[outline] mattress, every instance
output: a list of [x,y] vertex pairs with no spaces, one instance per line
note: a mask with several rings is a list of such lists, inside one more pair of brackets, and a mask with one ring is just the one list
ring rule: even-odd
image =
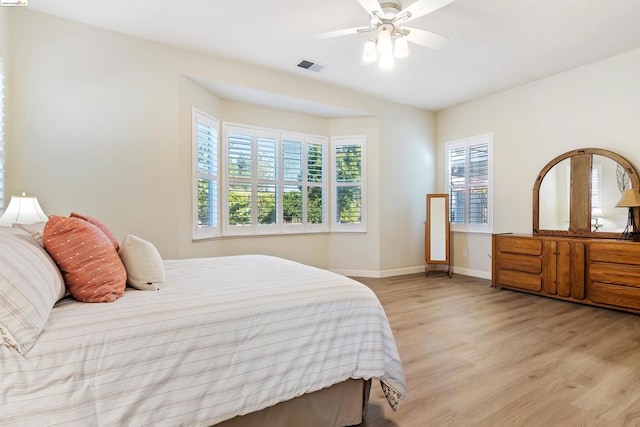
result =
[[363,284],[327,271],[274,257],[257,255],[165,261],[166,279],[159,291],[127,290],[121,299],[109,304],[88,304],[65,298],[56,304],[39,339],[25,357],[8,347],[0,347],[0,425],[167,426],[183,425],[204,426],[262,409],[307,393],[322,389],[350,378],[378,378],[394,410],[406,391],[402,366],[387,318],[375,294]]

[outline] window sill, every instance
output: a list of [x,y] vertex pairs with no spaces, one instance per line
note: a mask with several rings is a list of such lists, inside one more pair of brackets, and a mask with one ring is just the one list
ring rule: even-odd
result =
[[458,234],[477,235],[489,235],[489,236],[493,234],[493,231],[487,230],[488,231],[468,230],[453,230],[452,228],[451,232],[454,234]]
[[319,231],[313,232],[308,232],[282,233],[264,234],[225,235],[197,238],[193,238],[191,239],[193,243],[222,240],[229,240],[253,238],[266,238],[289,237],[303,236],[310,237],[308,236],[329,235],[364,235],[368,233],[365,231]]

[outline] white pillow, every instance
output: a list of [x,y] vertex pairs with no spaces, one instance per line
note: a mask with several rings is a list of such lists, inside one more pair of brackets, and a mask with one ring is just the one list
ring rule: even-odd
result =
[[33,347],[44,327],[54,305],[65,293],[65,284],[59,269],[41,245],[31,236],[18,228],[0,227],[0,344],[15,349],[24,355]]
[[126,235],[120,245],[119,254],[125,267],[127,274],[127,283],[136,289],[143,290],[159,290],[159,284],[164,281],[164,265],[161,257],[155,246],[151,243],[138,237],[131,235]]
[[18,228],[28,233],[33,236],[36,241],[41,245],[43,245],[42,237],[44,229],[46,222],[40,222],[32,224],[16,224],[18,223],[13,224],[13,227]]

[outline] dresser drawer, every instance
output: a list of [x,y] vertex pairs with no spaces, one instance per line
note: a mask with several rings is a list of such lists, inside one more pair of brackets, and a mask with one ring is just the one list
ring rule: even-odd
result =
[[640,288],[640,266],[619,264],[603,263],[592,263],[589,268],[589,279],[595,282],[615,284]]
[[627,308],[636,309],[640,309],[640,288],[595,282],[591,282],[588,286],[588,298],[593,302]]
[[520,271],[530,273],[540,274],[542,270],[542,258],[533,256],[507,253],[499,253],[499,264],[502,269],[507,269]]
[[640,245],[631,243],[626,243],[592,243],[590,246],[589,257],[591,261],[600,262],[606,262],[622,264],[629,264],[640,265]]
[[541,291],[541,276],[517,271],[507,270],[499,270],[497,273],[497,282],[499,285],[534,291]]
[[542,254],[542,241],[537,239],[530,239],[519,237],[508,237],[500,236],[497,240],[497,249],[503,253],[512,253],[538,256]]

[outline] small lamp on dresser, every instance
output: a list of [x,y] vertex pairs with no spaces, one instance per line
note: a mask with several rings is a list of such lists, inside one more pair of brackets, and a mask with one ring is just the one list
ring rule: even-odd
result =
[[23,192],[21,196],[12,196],[9,204],[0,218],[0,226],[6,226],[10,227],[14,224],[32,224],[38,222],[45,222],[48,220],[47,216],[42,209],[36,197],[32,197],[28,196]]
[[628,220],[627,225],[620,237],[620,240],[627,240],[640,241],[640,233],[638,230],[635,220],[634,208],[640,206],[640,192],[636,189],[626,189],[616,207],[628,207]]

